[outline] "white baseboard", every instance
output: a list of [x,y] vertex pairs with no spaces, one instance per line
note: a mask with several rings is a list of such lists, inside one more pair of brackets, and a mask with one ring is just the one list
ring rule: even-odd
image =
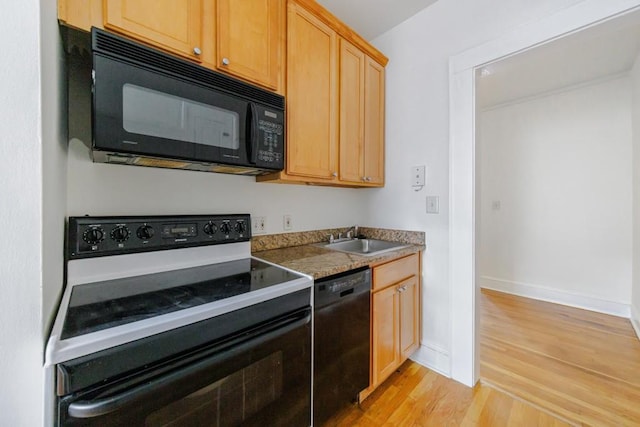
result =
[[422,344],[410,358],[411,360],[436,372],[447,377],[450,377],[450,358],[448,350],[442,348],[438,346],[434,346]]
[[636,334],[640,340],[640,310],[636,309],[632,304],[631,309],[631,314],[630,319],[633,327],[634,327]]
[[626,318],[630,318],[631,312],[630,305],[596,298],[589,296],[571,293],[548,288],[485,276],[480,276],[480,287],[525,297],[559,304]]

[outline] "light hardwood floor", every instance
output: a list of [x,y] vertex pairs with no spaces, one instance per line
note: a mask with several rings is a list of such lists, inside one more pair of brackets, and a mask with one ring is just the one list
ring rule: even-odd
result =
[[579,425],[604,426],[640,426],[640,343],[628,319],[621,318],[487,290],[483,290],[480,297],[481,315],[480,339],[481,347],[481,374],[482,380]]
[[535,427],[540,426],[557,427],[569,425],[552,416],[545,413],[528,404],[486,385],[480,384],[472,389],[427,369],[409,360],[359,406],[353,404],[324,425],[345,427],[358,426],[366,427],[375,426],[471,426],[495,427],[510,426]]
[[326,426],[484,426],[489,427],[512,426],[556,426],[579,425],[604,426],[640,426],[640,344],[628,320],[490,291],[483,290],[480,298],[481,318],[480,338],[482,382],[472,390],[412,362],[408,361],[359,406],[353,405],[335,416]]

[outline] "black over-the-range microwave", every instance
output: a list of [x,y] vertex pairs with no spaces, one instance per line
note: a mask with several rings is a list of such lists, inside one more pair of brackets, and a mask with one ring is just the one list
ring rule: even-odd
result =
[[92,152],[94,161],[112,163],[251,175],[270,173],[284,168],[285,142],[285,101],[284,97],[114,35],[94,28],[92,32]]

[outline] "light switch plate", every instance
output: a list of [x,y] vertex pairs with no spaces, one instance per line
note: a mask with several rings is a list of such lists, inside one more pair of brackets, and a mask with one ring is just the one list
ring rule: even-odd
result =
[[292,216],[289,214],[287,214],[283,216],[283,229],[286,230],[291,230],[293,226],[292,221]]
[[426,199],[426,213],[431,214],[438,214],[439,212],[439,197],[437,196],[427,196]]

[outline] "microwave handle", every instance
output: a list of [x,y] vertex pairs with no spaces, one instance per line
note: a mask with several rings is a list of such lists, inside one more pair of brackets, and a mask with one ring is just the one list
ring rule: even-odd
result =
[[247,128],[246,132],[247,138],[247,142],[246,146],[247,150],[247,159],[252,164],[256,164],[257,162],[259,135],[258,113],[255,104],[249,101],[247,109]]

